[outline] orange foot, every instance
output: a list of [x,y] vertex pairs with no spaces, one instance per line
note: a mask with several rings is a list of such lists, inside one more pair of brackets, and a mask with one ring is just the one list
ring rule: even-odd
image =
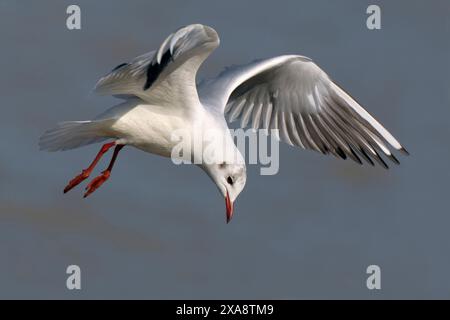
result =
[[84,193],[84,198],[86,198],[88,196],[101,186],[110,176],[110,171],[108,170],[104,170],[101,175],[95,178],[89,183],[85,189],[86,190],[87,190],[85,194]]
[[77,176],[68,183],[68,184],[64,189],[64,193],[66,193],[76,186],[89,177],[90,173],[90,171],[88,170],[82,170],[82,173]]

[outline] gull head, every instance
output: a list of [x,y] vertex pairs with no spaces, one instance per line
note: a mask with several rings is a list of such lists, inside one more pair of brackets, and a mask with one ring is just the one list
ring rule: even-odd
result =
[[223,196],[225,200],[226,208],[226,220],[228,224],[233,216],[234,202],[244,188],[246,181],[246,168],[244,162],[231,163],[223,162],[218,164],[216,163],[202,166],[202,167],[216,185]]

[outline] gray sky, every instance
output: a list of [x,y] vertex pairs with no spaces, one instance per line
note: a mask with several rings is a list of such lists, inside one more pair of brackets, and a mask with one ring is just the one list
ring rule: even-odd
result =
[[[449,58],[450,5],[448,1],[141,1],[75,1],[82,9],[82,30],[70,31],[65,27],[66,8],[72,1],[24,1],[0,0],[0,38],[2,42],[0,84],[2,100],[0,170],[0,298],[289,298],[450,298],[450,244],[448,199],[450,115],[449,100]],[[389,170],[364,166],[281,145],[280,172],[274,176],[260,176],[258,166],[250,166],[246,188],[236,203],[234,220],[226,226],[223,199],[205,174],[194,166],[175,166],[168,160],[129,148],[123,149],[110,180],[90,198],[82,200],[82,188],[63,196],[62,190],[67,182],[91,161],[100,146],[96,145],[62,153],[38,152],[37,142],[41,133],[59,121],[89,119],[120,101],[113,98],[93,96],[90,92],[97,79],[119,63],[156,48],[165,37],[179,27],[190,23],[202,23],[215,27],[221,38],[221,46],[202,66],[199,79],[216,74],[225,66],[280,54],[297,53],[311,57],[334,79],[355,97],[401,141],[411,153],[410,157],[399,157],[402,164]],[[82,290],[76,292],[65,289],[66,267],[70,264],[80,265],[82,272]],[[370,292],[366,287],[366,266],[378,264],[382,272],[382,290]],[[375,3],[381,6],[382,30],[371,31],[366,28],[366,7]]]

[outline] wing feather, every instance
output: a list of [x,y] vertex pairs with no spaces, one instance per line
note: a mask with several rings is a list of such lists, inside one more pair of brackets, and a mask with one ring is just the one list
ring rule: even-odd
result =
[[202,83],[199,88],[200,98],[205,104],[222,112],[232,120],[240,118],[242,127],[246,127],[251,121],[251,127],[273,130],[279,139],[289,144],[294,145],[343,158],[349,158],[361,165],[363,159],[372,166],[376,160],[382,167],[388,168],[381,154],[398,164],[398,160],[390,150],[393,149],[407,153],[400,143],[372,116],[346,92],[329,78],[327,74],[310,59],[302,56],[289,55],[255,61],[247,65],[230,67],[213,79]]
[[185,101],[184,105],[189,105],[190,99],[198,99],[196,88],[196,74],[201,64],[219,44],[219,39],[217,34],[211,27],[195,24],[181,28],[167,37],[161,44],[157,50],[149,52],[134,59],[130,62],[121,64],[99,80],[94,88],[94,92],[103,95],[125,96],[134,95],[148,102],[156,102],[160,104],[175,105]]

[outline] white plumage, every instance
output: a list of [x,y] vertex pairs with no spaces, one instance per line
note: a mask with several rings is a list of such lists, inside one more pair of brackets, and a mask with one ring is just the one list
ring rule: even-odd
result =
[[[116,146],[131,145],[148,152],[169,157],[175,144],[171,134],[178,130],[197,131],[204,132],[212,128],[223,133],[224,141],[214,147],[237,152],[239,156],[235,161],[225,158],[213,164],[200,164],[201,168],[209,175],[227,200],[227,218],[231,218],[232,204],[245,185],[246,176],[244,159],[237,150],[229,133],[225,117],[232,121],[239,119],[242,127],[250,126],[256,129],[278,129],[280,140],[290,144],[343,158],[350,158],[362,164],[361,158],[372,165],[374,160],[388,168],[380,153],[399,163],[389,148],[407,152],[396,139],[376,120],[309,58],[297,55],[286,55],[255,61],[243,66],[230,67],[213,79],[196,84],[196,74],[201,64],[219,44],[219,38],[215,30],[207,26],[196,24],[179,29],[164,40],[159,48],[120,65],[98,81],[94,92],[105,95],[114,95],[126,101],[108,110],[91,121],[65,122],[41,136],[40,149],[51,151],[70,149],[113,138]],[[202,158],[203,154],[193,154],[198,158]]]

